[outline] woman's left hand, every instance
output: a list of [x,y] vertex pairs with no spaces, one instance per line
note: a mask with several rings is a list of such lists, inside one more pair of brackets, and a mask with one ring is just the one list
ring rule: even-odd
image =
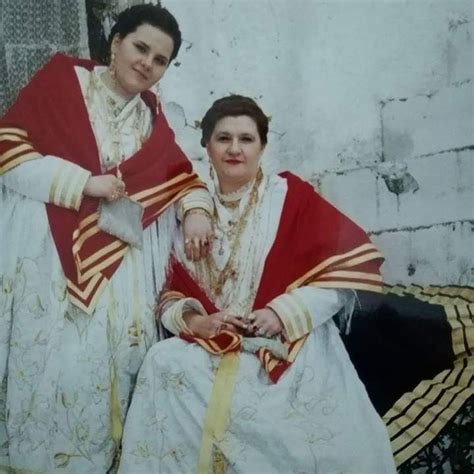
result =
[[209,214],[202,210],[190,210],[185,214],[183,222],[183,236],[185,244],[184,248],[186,256],[189,260],[196,261],[207,256],[210,250],[214,237],[212,223]]
[[271,308],[265,308],[251,312],[246,318],[246,320],[249,324],[249,333],[254,336],[270,338],[280,333],[283,329],[283,325],[277,314]]

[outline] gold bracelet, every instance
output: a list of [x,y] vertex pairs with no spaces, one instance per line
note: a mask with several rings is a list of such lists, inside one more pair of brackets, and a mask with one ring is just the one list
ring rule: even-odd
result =
[[192,208],[185,211],[183,218],[186,218],[187,215],[198,214],[204,215],[210,220],[212,220],[211,216],[209,212],[203,208],[195,207],[197,208]]

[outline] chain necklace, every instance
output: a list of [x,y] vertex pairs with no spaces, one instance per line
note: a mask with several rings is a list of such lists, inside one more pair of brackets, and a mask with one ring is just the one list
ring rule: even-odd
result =
[[[203,261],[209,282],[209,288],[211,295],[214,299],[222,294],[224,286],[228,279],[235,281],[238,279],[236,258],[240,245],[240,241],[249,219],[251,212],[255,210],[258,199],[258,190],[263,178],[263,175],[260,170],[250,191],[249,198],[246,206],[238,220],[233,223],[229,223],[230,227],[227,233],[227,237],[229,242],[230,252],[227,261],[222,270],[219,269],[211,252],[209,256]],[[215,209],[216,221],[218,227],[217,209]],[[221,247],[223,243],[221,240]]]
[[[132,131],[134,142],[133,151],[127,155],[133,154],[137,150],[141,148],[146,138],[148,132],[146,108],[139,97],[133,98],[128,102],[123,100],[113,92],[109,90],[98,75],[95,70],[90,73],[90,78],[86,94],[86,102],[90,110],[92,107],[92,122],[95,124],[99,122],[106,127],[106,134],[101,141],[102,143],[101,150],[106,149],[105,142],[109,143],[109,152],[104,154],[101,161],[104,171],[113,167],[125,158],[122,151],[123,131],[125,124],[128,124],[128,128]],[[133,115],[133,121],[129,120]]]

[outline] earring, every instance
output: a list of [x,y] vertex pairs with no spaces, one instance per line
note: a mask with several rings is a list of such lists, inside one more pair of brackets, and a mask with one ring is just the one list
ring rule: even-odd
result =
[[112,80],[115,85],[116,82],[116,73],[115,64],[116,54],[113,52],[111,52],[109,67],[109,73]]
[[214,180],[215,176],[214,171],[214,169],[210,161],[209,164],[209,174],[211,179]]

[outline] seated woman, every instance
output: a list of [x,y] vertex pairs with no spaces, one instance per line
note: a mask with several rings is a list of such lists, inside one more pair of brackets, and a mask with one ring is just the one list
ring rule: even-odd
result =
[[261,171],[260,160],[267,142],[268,118],[251,98],[233,95],[216,101],[202,120],[202,145],[206,147],[217,178],[214,191],[216,240],[208,259],[194,263],[186,260],[182,242],[176,245],[176,257],[170,272],[167,290],[162,296],[160,307],[162,324],[176,336],[152,346],[143,364],[125,426],[120,473],[184,472],[301,472],[376,474],[396,472],[387,433],[351,363],[332,318],[337,312],[352,310],[354,289],[380,291],[382,282],[379,272],[382,257],[362,230],[314,192],[313,187],[290,173],[266,175]]

